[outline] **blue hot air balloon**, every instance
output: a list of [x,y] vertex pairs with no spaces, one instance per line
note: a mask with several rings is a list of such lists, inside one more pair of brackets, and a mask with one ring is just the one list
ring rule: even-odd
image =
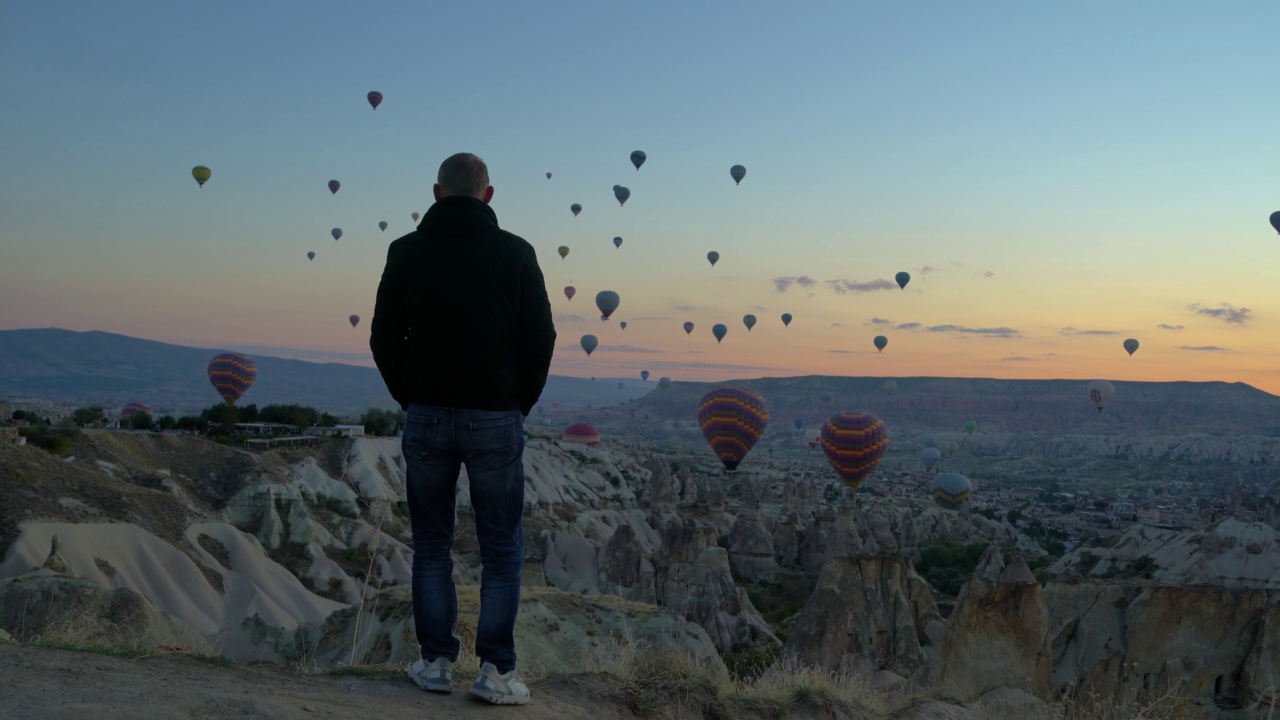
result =
[[580,344],[588,356],[598,347],[598,339],[595,335],[587,334],[581,337]]
[[741,165],[733,165],[730,170],[731,177],[735,180],[735,184],[740,184],[741,180],[745,177],[747,171],[745,167]]
[[789,313],[783,313],[781,317],[782,323],[783,321],[784,326],[788,326],[792,320],[792,315]]
[[723,324],[715,324],[712,329],[712,333],[716,337],[718,344],[727,334],[727,327]]
[[620,247],[623,242],[623,238],[621,236],[613,238],[613,243],[616,248],[621,248]]
[[630,159],[637,172],[647,159],[646,153],[639,150],[631,152]]
[[331,234],[335,241],[339,240],[343,236],[343,231],[339,228],[331,228]]

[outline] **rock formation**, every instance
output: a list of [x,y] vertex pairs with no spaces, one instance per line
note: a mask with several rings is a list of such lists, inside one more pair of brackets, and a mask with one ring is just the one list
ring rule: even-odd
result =
[[834,557],[824,569],[783,650],[783,655],[831,671],[853,671],[869,668],[888,669],[903,675],[916,670],[926,660],[932,643],[929,633],[941,630],[941,620],[927,583],[915,573],[909,559],[903,556]]

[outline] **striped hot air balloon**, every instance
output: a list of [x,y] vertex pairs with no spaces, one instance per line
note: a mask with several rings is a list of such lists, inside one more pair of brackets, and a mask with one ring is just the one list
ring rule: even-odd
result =
[[847,487],[857,489],[884,455],[889,445],[889,436],[882,421],[869,413],[859,412],[843,412],[829,418],[822,428],[820,442],[824,453]]
[[378,91],[371,91],[367,93],[367,100],[374,110],[383,102],[383,94]]
[[252,358],[241,353],[227,352],[216,355],[208,364],[207,375],[211,383],[227,404],[232,406],[252,385],[258,372]]
[[697,411],[697,419],[703,435],[728,472],[735,472],[738,466],[762,435],[768,423],[769,416],[765,399],[756,391],[740,386],[725,386],[708,391],[700,400]]
[[153,414],[152,408],[149,404],[141,402],[130,402],[123,406],[121,413],[121,418],[128,418],[139,413],[149,416]]
[[567,442],[581,444],[593,447],[598,447],[601,440],[601,434],[594,426],[584,423],[577,423],[566,427],[562,434],[562,440]]
[[948,472],[938,474],[930,483],[930,493],[936,504],[947,510],[959,510],[969,501],[972,495],[972,483],[965,475]]

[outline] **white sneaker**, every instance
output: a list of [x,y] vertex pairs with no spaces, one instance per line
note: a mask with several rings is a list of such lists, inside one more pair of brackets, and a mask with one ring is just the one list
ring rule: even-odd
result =
[[500,674],[492,663],[486,662],[481,666],[480,673],[468,692],[472,696],[494,704],[505,705],[519,705],[528,704],[531,700],[530,691],[515,668],[504,674]]
[[408,670],[409,677],[423,690],[439,693],[452,693],[452,661],[442,657],[428,663],[423,660],[416,661]]

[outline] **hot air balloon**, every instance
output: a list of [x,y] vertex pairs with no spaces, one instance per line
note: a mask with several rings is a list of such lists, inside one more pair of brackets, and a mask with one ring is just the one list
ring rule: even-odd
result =
[[419,220],[421,216],[418,212],[412,212],[411,215],[412,219],[415,223]]
[[383,102],[383,93],[376,91],[372,91],[367,94],[367,100],[374,110]]
[[343,236],[343,231],[339,228],[331,228],[331,234],[335,241],[337,241]]
[[805,422],[803,418],[797,418],[792,421],[794,426],[798,431],[804,427]]
[[621,236],[613,238],[613,243],[616,248],[621,248],[620,247],[623,242],[623,238]]
[[823,426],[820,440],[824,453],[847,487],[857,489],[874,468],[889,447],[889,437],[883,422],[874,416],[863,412],[843,412],[829,418]]
[[211,177],[211,171],[208,167],[201,165],[197,165],[192,169],[191,173],[193,177],[197,182],[199,187],[202,187]]
[[733,165],[730,170],[731,177],[735,180],[735,184],[739,184],[746,174],[746,168],[741,165]]
[[630,159],[637,172],[647,159],[646,153],[639,150],[631,152]]
[[646,381],[647,383],[647,380],[650,375],[649,371],[645,370],[642,370],[640,374],[641,378],[642,376],[642,381]]
[[615,197],[619,202],[621,206],[625,206],[625,202],[629,199],[631,193],[629,189],[619,185],[612,186]]
[[898,386],[896,381],[891,380],[887,380],[884,384],[884,388],[887,393],[891,396],[896,392]]
[[207,365],[207,375],[211,383],[227,404],[232,406],[253,384],[257,373],[256,366],[249,356],[233,352],[217,354]]
[[627,321],[621,321],[620,324],[620,328],[625,331],[626,328],[628,324]]
[[924,447],[919,456],[925,467],[926,471],[932,471],[937,462],[941,459],[941,453],[937,447]]
[[556,410],[560,409],[560,403],[558,402],[554,402],[553,405],[553,409],[557,409]]
[[671,384],[671,379],[665,376],[659,379],[658,384],[659,389],[665,392],[668,390]]
[[713,451],[730,473],[735,472],[738,466],[763,434],[769,418],[766,402],[760,394],[748,388],[737,386],[724,386],[712,390],[703,395],[697,408],[697,418],[700,429]]
[[559,246],[557,251],[562,259],[566,258],[570,251],[569,246]]
[[349,317],[350,324],[353,328],[357,326],[360,320],[359,316],[354,314]]
[[832,401],[834,397],[832,392],[825,391],[820,394],[820,398],[824,406],[829,406]]
[[1275,230],[1280,234],[1280,211],[1276,211],[1271,214],[1269,218],[1270,223]]
[[938,441],[934,435],[925,435],[922,440],[922,444],[926,447],[931,447],[938,448]]
[[815,449],[819,446],[820,442],[821,431],[815,427],[806,431],[804,435],[805,440],[811,449]]
[[388,223],[385,221],[379,221],[378,225],[381,231],[385,231],[388,227]]
[[727,334],[727,327],[723,324],[714,324],[712,330],[712,334],[717,338],[718,345]]
[[687,321],[683,324],[683,328],[687,335],[692,333],[695,327],[693,322]]
[[1090,382],[1087,387],[1088,395],[1090,400],[1096,407],[1100,414],[1106,405],[1114,398],[1115,392],[1115,388],[1110,382],[1102,380],[1096,380]]
[[710,263],[713,268],[720,257],[719,253],[715,251],[711,251],[707,253],[707,258]]
[[757,321],[757,318],[752,314],[748,314],[743,316],[743,322],[749,332],[753,328]]
[[905,272],[899,272],[895,275],[895,279],[897,283],[900,287],[900,289],[905,289],[905,286],[909,283],[910,279],[910,274],[904,271]]
[[781,319],[784,325],[784,327],[789,325],[792,320],[792,315],[789,313],[784,313],[781,315]]
[[553,178],[552,177],[552,173],[551,172],[547,172],[546,174],[546,178],[549,179]]
[[153,414],[152,408],[149,404],[141,402],[131,402],[124,405],[120,415],[122,419],[129,418],[137,414],[143,414],[149,416]]
[[316,255],[315,251],[310,251],[306,253],[309,260],[313,260]]
[[958,473],[941,473],[934,477],[930,484],[929,491],[936,504],[947,510],[959,510],[969,501],[972,495],[972,482],[965,476]]
[[330,188],[331,194],[335,194],[339,190],[341,186],[339,182],[335,179],[328,182],[328,188]]
[[965,422],[964,427],[965,432],[969,435],[972,435],[976,431],[977,427],[977,423],[971,420]]
[[582,336],[580,342],[581,346],[589,357],[598,345],[598,339],[595,335],[587,334]]
[[873,340],[873,342],[878,351],[881,352],[886,347],[888,342],[887,337],[881,335],[877,335]]
[[572,300],[577,290],[572,286],[566,286],[564,289],[564,294],[568,300]]
[[1124,340],[1123,345],[1124,349],[1128,352],[1129,356],[1133,355],[1139,347],[1139,341],[1135,339],[1132,338]]
[[616,310],[620,302],[620,297],[615,291],[605,290],[599,292],[595,298],[597,307],[602,312],[602,319],[607,320],[610,315]]
[[575,203],[571,205],[571,211],[576,218],[581,211],[583,207],[579,204]]
[[584,423],[579,423],[568,426],[562,433],[562,440],[567,442],[586,445],[592,447],[596,447],[600,444],[601,436],[599,432],[594,426]]

